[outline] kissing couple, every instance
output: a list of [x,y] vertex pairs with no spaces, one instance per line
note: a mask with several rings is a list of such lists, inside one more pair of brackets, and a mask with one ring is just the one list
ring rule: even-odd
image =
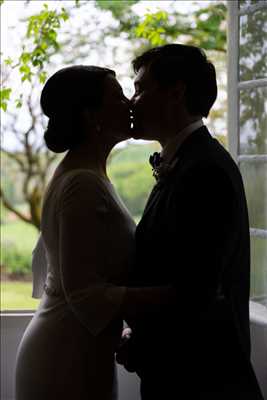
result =
[[[46,146],[55,153],[66,152],[52,176],[43,199],[41,233],[33,255],[33,287],[36,297],[41,297],[40,304],[25,332],[18,350],[16,368],[16,400],[117,400],[116,360],[129,371],[137,373],[141,380],[141,400],[201,399],[210,400],[263,400],[250,360],[249,301],[250,271],[250,250],[248,212],[243,184],[239,169],[229,154],[209,132],[202,119],[207,118],[217,96],[216,70],[201,48],[179,44],[170,44],[148,50],[133,61],[135,76],[135,93],[131,99],[126,98],[114,72],[107,68],[79,65],[61,69],[49,78],[43,88],[40,101],[42,110],[49,120],[44,136]],[[159,141],[163,150],[150,156],[150,161],[156,181],[140,221],[137,226],[116,192],[106,172],[106,158],[116,144],[131,137]],[[123,320],[129,326],[123,330]]]

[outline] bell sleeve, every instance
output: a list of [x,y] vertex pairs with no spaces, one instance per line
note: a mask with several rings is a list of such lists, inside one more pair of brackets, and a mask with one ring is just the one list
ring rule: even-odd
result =
[[33,282],[32,297],[39,300],[42,296],[47,275],[47,261],[45,249],[41,232],[37,242],[33,250],[32,255],[32,272]]
[[58,206],[59,230],[59,259],[61,283],[66,301],[70,309],[79,321],[91,334],[95,336],[105,329],[114,318],[118,318],[119,311],[126,291],[126,287],[115,287],[108,281],[109,255],[108,251],[109,245],[109,240],[112,234],[112,226],[110,226],[108,192],[100,178],[88,172],[84,171],[70,177],[63,187]]

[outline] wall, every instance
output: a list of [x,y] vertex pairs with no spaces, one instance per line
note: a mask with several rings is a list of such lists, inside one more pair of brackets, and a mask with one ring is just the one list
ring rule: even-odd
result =
[[[21,312],[19,313],[2,313],[1,316],[1,400],[14,400],[14,373],[16,353],[19,342],[27,325],[32,317],[32,313]],[[252,304],[251,311],[251,328],[252,350],[252,360],[258,379],[263,391],[266,400],[267,400],[267,317],[263,314],[262,310],[258,310],[257,305]],[[120,365],[118,369],[119,383],[119,391],[120,395],[119,400],[140,400],[139,391],[139,380],[135,374],[127,373]]]
[[[23,333],[32,317],[32,313],[28,312],[18,312],[14,313],[1,313],[1,400],[15,400],[14,391],[14,380],[15,362],[17,349]],[[120,366],[118,366],[119,390],[120,395],[119,400],[139,400],[139,379],[135,374],[129,373]]]

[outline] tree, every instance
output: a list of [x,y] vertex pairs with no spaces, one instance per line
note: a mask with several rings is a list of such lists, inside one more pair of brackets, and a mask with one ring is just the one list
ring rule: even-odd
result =
[[[239,72],[241,81],[248,81],[267,77],[267,10],[261,10],[261,11],[241,17],[240,30],[240,70]],[[252,154],[267,154],[267,138],[266,134],[267,130],[266,95],[266,89],[256,89],[250,90],[240,90],[240,118],[241,140],[241,153]],[[246,124],[250,125],[249,129],[250,133],[246,134],[247,128]]]
[[[48,73],[61,63],[65,65],[89,61],[91,54],[98,53],[98,65],[108,64],[118,70],[119,77],[131,76],[130,60],[139,53],[150,47],[171,42],[193,43],[207,50],[211,55],[218,54],[224,55],[226,50],[226,5],[222,2],[214,2],[187,15],[180,12],[176,2],[168,2],[168,10],[160,8],[154,12],[148,12],[143,16],[138,15],[133,7],[141,1],[106,1],[97,0],[93,1],[65,1],[61,3],[66,7],[59,9],[52,9],[46,4],[41,4],[40,12],[25,19],[25,35],[22,39],[21,51],[16,59],[4,58],[4,64],[2,69],[1,98],[0,106],[7,114],[5,125],[5,135],[13,135],[16,139],[18,150],[11,152],[1,144],[1,149],[14,163],[23,182],[22,192],[29,209],[28,214],[23,214],[10,200],[5,189],[1,188],[1,197],[5,206],[23,220],[40,229],[41,199],[56,156],[50,153],[44,146],[40,137],[45,127],[45,120],[39,109],[37,92],[39,93]],[[15,70],[20,75],[22,92],[17,93],[12,86],[12,76]],[[19,121],[21,111],[28,117],[29,125],[26,129],[20,128]],[[79,24],[71,24],[79,16]]]
[[[41,206],[42,198],[47,182],[52,163],[56,160],[56,155],[47,150],[43,145],[38,134],[38,124],[44,125],[44,118],[36,106],[36,101],[32,90],[24,103],[23,112],[27,113],[29,117],[28,125],[25,129],[21,129],[19,122],[19,116],[17,112],[8,111],[8,122],[5,128],[10,134],[14,136],[16,140],[20,145],[21,150],[13,151],[3,148],[0,149],[9,159],[13,161],[14,166],[19,182],[23,196],[29,208],[29,213],[22,212],[10,199],[6,190],[1,187],[1,198],[4,206],[18,216],[22,220],[33,225],[39,230],[41,217]],[[32,81],[30,86],[34,87],[34,81]]]
[[[226,52],[226,5],[222,2],[215,2],[188,15],[182,13],[178,11],[174,2],[169,2],[169,11],[160,10],[153,13],[147,12],[144,17],[139,17],[131,7],[141,0],[122,1],[114,0],[96,0],[90,3],[77,0],[62,3],[67,6],[58,11],[50,9],[45,2],[39,13],[26,19],[26,34],[24,38],[21,52],[17,60],[6,58],[3,62],[12,69],[18,69],[21,76],[21,81],[31,81],[32,77],[38,76],[40,83],[44,83],[47,75],[46,67],[54,54],[62,51],[62,46],[71,44],[73,49],[79,49],[80,53],[78,57],[84,59],[83,46],[90,46],[89,50],[97,48],[100,52],[107,47],[101,45],[106,37],[119,38],[125,42],[130,43],[131,57],[138,52],[142,52],[147,48],[180,40],[188,44],[194,44],[209,51]],[[74,33],[72,29],[66,34],[67,38],[61,44],[58,39],[58,34],[62,29],[62,23],[66,23],[75,13],[75,4],[78,9],[84,8],[84,18],[82,28],[93,25],[93,20],[97,19],[94,29],[100,24],[102,13],[109,11],[112,15],[114,21],[98,30],[98,39],[91,41],[86,31],[81,33],[82,29],[78,27]],[[5,110],[12,91],[2,80],[0,107]],[[116,61],[116,51],[113,59]],[[102,12],[96,14],[97,9]],[[19,100],[17,106],[22,105]],[[87,21],[86,15],[90,16]]]

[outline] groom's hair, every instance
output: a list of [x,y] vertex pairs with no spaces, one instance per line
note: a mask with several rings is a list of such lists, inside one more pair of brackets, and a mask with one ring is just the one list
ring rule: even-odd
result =
[[184,82],[186,87],[185,97],[185,101],[188,112],[193,115],[198,114],[207,117],[211,108],[215,101],[217,96],[217,92],[216,73],[214,65],[208,60],[204,51],[200,48],[193,46],[178,44],[170,44],[153,48],[147,51],[133,60],[132,65],[136,73],[143,67],[148,68],[154,79],[163,87],[169,87],[180,81]]

